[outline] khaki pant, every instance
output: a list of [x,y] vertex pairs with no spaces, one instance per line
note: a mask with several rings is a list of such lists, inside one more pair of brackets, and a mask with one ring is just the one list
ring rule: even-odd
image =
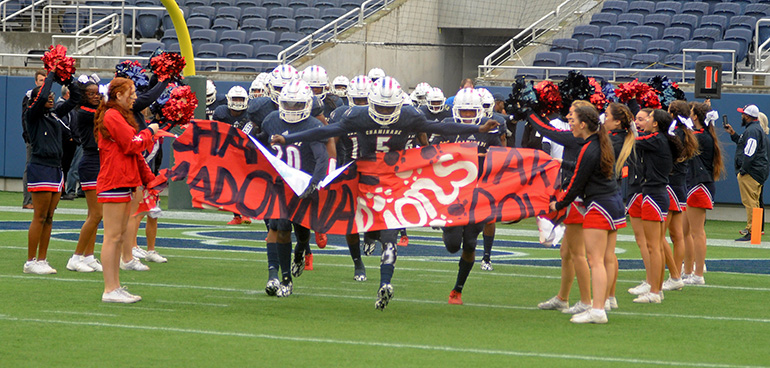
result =
[[742,203],[746,209],[747,215],[747,224],[746,229],[751,232],[752,224],[753,208],[759,208],[760,206],[759,200],[761,193],[761,185],[749,175],[738,175],[737,177]]

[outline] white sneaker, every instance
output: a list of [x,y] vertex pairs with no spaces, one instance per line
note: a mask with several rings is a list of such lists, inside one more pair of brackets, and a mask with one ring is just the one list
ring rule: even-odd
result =
[[705,285],[705,280],[703,276],[698,276],[693,274],[692,276],[684,281],[685,284],[690,285]]
[[[694,275],[692,274],[682,274],[682,277],[681,278],[683,282],[687,280],[688,279]],[[685,283],[686,285],[686,282]]]
[[92,255],[83,258],[83,263],[84,263],[89,267],[91,267],[94,271],[99,272],[103,272],[103,268],[99,260]]
[[132,258],[132,260],[126,263],[124,263],[121,259],[120,264],[120,269],[125,270],[144,271],[148,271],[150,268],[142,263],[141,262],[138,258]]
[[610,304],[612,310],[613,309],[618,309],[619,307],[616,297],[612,296],[613,297],[608,297],[608,300]]
[[608,298],[605,302],[603,309],[606,313],[607,312],[611,311],[611,304],[609,299]]
[[36,267],[37,263],[35,258],[31,259],[33,260],[27,261],[26,261],[23,267],[23,273],[34,274],[36,270]]
[[570,322],[575,323],[583,324],[584,323],[591,323],[604,324],[608,322],[607,316],[605,310],[601,309],[595,309],[591,308],[583,312],[576,314],[571,317]]
[[579,301],[571,307],[561,311],[563,312],[561,313],[570,314],[577,314],[588,310],[591,309],[591,306],[587,304],[582,303],[582,301]]
[[650,292],[651,286],[645,281],[642,282],[642,283],[635,287],[628,289],[628,292],[633,295],[642,295]]
[[680,279],[674,279],[670,278],[665,281],[664,282],[662,286],[662,290],[666,291],[677,290],[681,290],[684,286],[684,282]]
[[108,293],[103,293],[102,298],[102,302],[115,303],[134,303],[140,301],[142,297],[128,293],[124,287],[120,287]]
[[139,247],[138,246],[132,248],[132,254],[134,258],[145,259],[147,255],[147,252]]
[[647,293],[639,296],[632,301],[635,303],[639,303],[660,304],[661,302],[661,296],[662,295],[649,292]]
[[483,261],[482,259],[481,266],[481,270],[488,271],[492,271],[493,269],[491,262]]
[[92,272],[95,270],[83,262],[83,255],[76,255],[72,254],[74,255],[69,259],[67,263],[66,268],[71,271],[82,272]]
[[46,259],[37,261],[37,265],[39,272],[38,274],[56,274],[57,270],[51,267]]
[[166,257],[161,256],[158,252],[153,250],[154,251],[149,251],[146,253],[146,257],[145,259],[150,262],[161,263],[165,263],[168,261]]
[[569,308],[568,302],[562,300],[557,296],[555,296],[550,299],[537,305],[539,309],[544,310],[555,310],[562,311]]

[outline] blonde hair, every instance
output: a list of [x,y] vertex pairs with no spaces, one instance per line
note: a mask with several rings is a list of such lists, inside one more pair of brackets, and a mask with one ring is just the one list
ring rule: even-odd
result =
[[768,118],[765,113],[759,112],[759,116],[758,119],[762,128],[766,135],[770,133],[770,128],[768,125]]

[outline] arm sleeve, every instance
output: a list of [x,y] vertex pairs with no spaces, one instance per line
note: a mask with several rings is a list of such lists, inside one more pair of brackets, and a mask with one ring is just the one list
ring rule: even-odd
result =
[[287,144],[302,141],[302,142],[309,141],[322,141],[330,138],[345,135],[348,131],[344,128],[344,124],[340,123],[341,124],[332,124],[303,131],[298,133],[290,134],[284,137]]
[[636,147],[642,150],[647,151],[651,151],[656,150],[660,147],[655,143],[653,138],[658,134],[661,134],[657,131],[656,133],[640,135],[636,137]]
[[742,153],[744,157],[742,164],[738,172],[742,174],[747,174],[757,157],[756,153],[759,149],[758,145],[761,144],[763,137],[758,135],[756,130],[751,130],[744,133],[746,136],[746,140],[744,149]]
[[589,146],[593,143],[589,143],[584,146],[579,155],[576,164],[575,171],[567,189],[567,192],[564,198],[556,203],[556,209],[559,210],[566,208],[569,204],[573,202],[578,195],[584,192],[584,189],[596,165],[599,161],[599,157],[594,157],[593,151],[588,151]]
[[170,80],[164,80],[166,81],[159,82],[151,89],[137,96],[137,99],[134,103],[132,110],[136,112],[140,112],[151,105],[151,104],[158,99],[168,85]]
[[431,133],[445,135],[458,135],[479,133],[479,125],[462,124],[453,122],[446,122],[440,123],[436,121],[428,121],[426,117],[421,115],[409,126],[415,132]]
[[315,141],[310,143],[310,147],[312,151],[313,155],[315,159],[315,166],[313,174],[312,173],[311,183],[317,184],[323,179],[327,172],[328,168],[328,161],[329,157],[327,151],[325,143],[319,141]]
[[112,109],[105,112],[104,124],[112,138],[116,142],[122,153],[127,155],[132,154],[137,154],[140,158],[143,151],[151,149],[153,144],[152,131],[147,128],[135,134],[134,128],[129,125],[117,111]]
[[527,120],[532,127],[538,132],[552,141],[566,147],[575,145],[576,138],[573,135],[571,131],[557,129],[548,122],[543,119],[537,114],[530,110],[527,112]]
[[51,90],[55,74],[49,72],[45,80],[43,85],[40,89],[38,94],[35,99],[32,103],[27,110],[27,124],[32,123],[38,122],[41,117],[45,112],[45,105],[48,100],[48,96]]
[[77,106],[79,105],[82,97],[80,86],[75,83],[70,82],[67,87],[69,88],[70,94],[70,98],[55,108],[55,113],[60,117],[65,116]]
[[736,133],[737,134],[734,134],[730,135],[731,140],[735,143],[738,143],[740,139],[740,135]]

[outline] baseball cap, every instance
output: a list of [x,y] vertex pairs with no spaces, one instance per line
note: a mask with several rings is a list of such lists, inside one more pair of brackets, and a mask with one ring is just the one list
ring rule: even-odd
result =
[[752,117],[757,118],[759,117],[759,111],[756,105],[747,105],[742,108],[738,108],[737,111],[743,114],[745,114]]
[[500,93],[494,93],[493,96],[494,100],[497,101],[504,101],[507,99]]

